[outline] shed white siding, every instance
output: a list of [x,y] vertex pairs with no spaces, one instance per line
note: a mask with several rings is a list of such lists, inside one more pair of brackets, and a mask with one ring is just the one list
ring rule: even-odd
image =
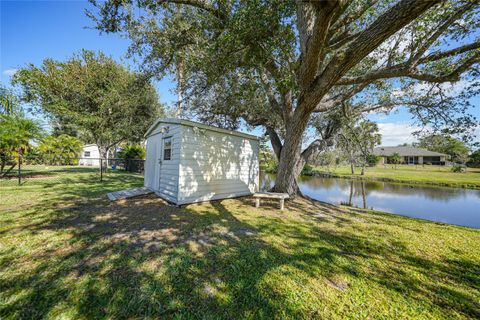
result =
[[258,140],[249,139],[238,136],[192,127],[184,126],[181,147],[181,157],[179,175],[179,193],[178,204],[197,202],[253,194],[258,188],[259,181]]
[[[259,142],[256,137],[240,133],[203,125],[184,120],[172,119],[164,119],[157,122],[147,133],[147,158],[145,166],[145,186],[151,188],[160,196],[177,204],[182,204],[234,197],[252,194],[258,190],[259,184]],[[159,162],[162,157],[163,141],[167,137],[172,137],[172,155],[171,160]]]

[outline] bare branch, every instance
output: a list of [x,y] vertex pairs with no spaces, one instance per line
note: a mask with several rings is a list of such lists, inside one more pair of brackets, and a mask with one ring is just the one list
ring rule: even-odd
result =
[[448,17],[441,25],[436,28],[434,33],[423,43],[417,47],[417,51],[409,60],[409,64],[414,65],[418,62],[423,55],[434,42],[457,20],[462,17],[462,15],[474,6],[476,3],[472,2],[460,8],[453,14]]
[[418,64],[424,64],[422,63],[437,61],[444,58],[453,56],[464,53],[471,50],[478,49],[480,48],[480,40],[475,41],[475,42],[455,48],[450,50],[444,51],[440,51],[434,52],[420,59],[419,58]]

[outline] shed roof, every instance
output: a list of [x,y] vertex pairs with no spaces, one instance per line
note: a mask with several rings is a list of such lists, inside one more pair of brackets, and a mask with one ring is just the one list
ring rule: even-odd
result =
[[196,122],[188,120],[172,118],[163,118],[156,120],[154,124],[148,129],[144,136],[146,137],[150,136],[157,126],[162,123],[173,124],[177,124],[186,126],[195,127],[203,129],[222,133],[224,134],[237,136],[253,140],[259,140],[260,138],[256,136],[236,131],[225,129]]
[[401,146],[397,147],[380,147],[374,148],[373,153],[374,154],[380,156],[390,156],[394,154],[394,153],[398,153],[401,156],[446,156],[445,154],[426,150],[418,148],[406,146]]

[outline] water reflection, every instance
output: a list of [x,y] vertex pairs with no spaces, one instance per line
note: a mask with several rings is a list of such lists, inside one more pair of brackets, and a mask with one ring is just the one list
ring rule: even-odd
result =
[[[299,182],[300,189],[303,193],[313,198],[332,203],[349,205],[364,208],[370,208],[382,211],[400,214],[429,220],[480,228],[480,191],[455,188],[449,188],[430,186],[423,186],[375,181],[366,181],[321,177],[300,177]],[[261,174],[261,190],[268,190],[274,186],[275,176],[271,174]]]

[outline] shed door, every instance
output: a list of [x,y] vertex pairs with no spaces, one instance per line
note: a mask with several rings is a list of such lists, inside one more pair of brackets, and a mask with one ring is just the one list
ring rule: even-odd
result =
[[162,185],[162,182],[165,183],[166,179],[165,175],[170,168],[169,165],[171,161],[172,157],[172,136],[164,137],[160,141],[158,148],[158,155],[159,171],[157,177],[158,185],[158,189],[163,189],[166,187]]

